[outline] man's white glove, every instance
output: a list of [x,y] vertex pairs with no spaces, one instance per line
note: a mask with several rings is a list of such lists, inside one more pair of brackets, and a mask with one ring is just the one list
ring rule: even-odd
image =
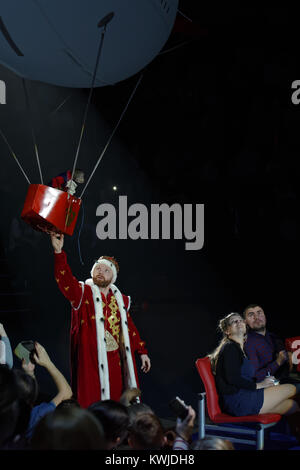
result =
[[69,180],[68,180],[66,184],[66,188],[68,188],[67,192],[71,195],[73,195],[75,193],[77,186],[77,184],[71,179]]

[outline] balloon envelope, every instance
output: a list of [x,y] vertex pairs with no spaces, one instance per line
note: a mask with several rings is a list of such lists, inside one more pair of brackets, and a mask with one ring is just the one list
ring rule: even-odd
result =
[[167,41],[175,20],[179,0],[5,0],[1,0],[0,23],[0,63],[22,77],[62,86],[83,88],[91,86],[92,78],[103,27],[98,27],[99,21],[113,11],[114,15],[107,25],[96,79],[95,86],[110,85],[130,77],[145,67],[159,52]]

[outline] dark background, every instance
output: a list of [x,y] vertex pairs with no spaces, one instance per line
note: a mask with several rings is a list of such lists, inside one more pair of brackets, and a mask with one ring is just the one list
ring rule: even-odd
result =
[[[264,308],[270,329],[286,337],[299,334],[296,248],[296,191],[300,109],[291,100],[293,81],[299,78],[298,53],[299,33],[294,12],[287,8],[239,7],[234,10],[199,6],[199,2],[182,0],[178,7],[188,18],[179,14],[172,33],[162,52],[145,68],[142,80],[119,128],[83,198],[83,204],[74,235],[66,238],[65,247],[74,274],[82,280],[87,278],[94,260],[103,254],[114,255],[120,263],[120,273],[116,285],[133,299],[132,315],[143,339],[147,342],[152,363],[151,373],[140,377],[143,400],[154,408],[160,416],[169,417],[168,402],[175,394],[196,407],[197,393],[203,388],[194,366],[195,359],[212,351],[220,338],[217,328],[218,319],[232,311],[241,311],[248,303],[257,302]],[[33,231],[20,217],[28,186],[4,142],[0,140],[1,162],[0,190],[1,202],[1,295],[0,321],[4,324],[14,349],[20,340],[33,339],[44,345],[57,366],[69,378],[69,340],[70,306],[58,290],[54,279],[52,249],[47,235]],[[96,236],[96,210],[99,204],[110,201],[117,209],[119,195],[128,195],[128,206],[139,201],[149,207],[153,203],[205,204],[205,245],[200,251],[185,251],[184,240],[99,240]],[[73,165],[88,90],[66,89],[32,81],[28,82],[43,173],[46,181]],[[99,88],[94,92],[78,163],[89,176],[138,79],[138,74],[114,86]],[[19,158],[32,183],[40,183],[33,147],[21,78],[0,66],[0,79],[6,81],[7,104],[0,106],[0,127]],[[56,389],[44,370],[37,370],[42,392],[53,398]],[[66,103],[57,109],[67,97]]]

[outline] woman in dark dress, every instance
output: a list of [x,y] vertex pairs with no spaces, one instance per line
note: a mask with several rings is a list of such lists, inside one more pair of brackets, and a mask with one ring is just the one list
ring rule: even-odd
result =
[[244,350],[244,344],[246,336],[246,325],[244,319],[237,313],[231,313],[220,321],[219,326],[224,336],[220,344],[210,356],[215,377],[220,402],[220,406],[223,411],[235,416],[242,416],[254,414],[270,413],[287,414],[297,413],[299,417],[299,408],[297,402],[290,398],[295,397],[296,391],[295,385],[290,384],[274,385],[274,377],[267,377],[261,382],[257,383],[254,378],[254,369]]

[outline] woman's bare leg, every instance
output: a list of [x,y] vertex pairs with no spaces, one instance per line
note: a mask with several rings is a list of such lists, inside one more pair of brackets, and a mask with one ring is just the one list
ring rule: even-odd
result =
[[264,402],[259,414],[268,413],[272,413],[287,414],[293,407],[297,411],[295,407],[295,401],[290,399],[296,395],[296,387],[291,384],[276,385],[278,386],[269,387],[264,389]]

